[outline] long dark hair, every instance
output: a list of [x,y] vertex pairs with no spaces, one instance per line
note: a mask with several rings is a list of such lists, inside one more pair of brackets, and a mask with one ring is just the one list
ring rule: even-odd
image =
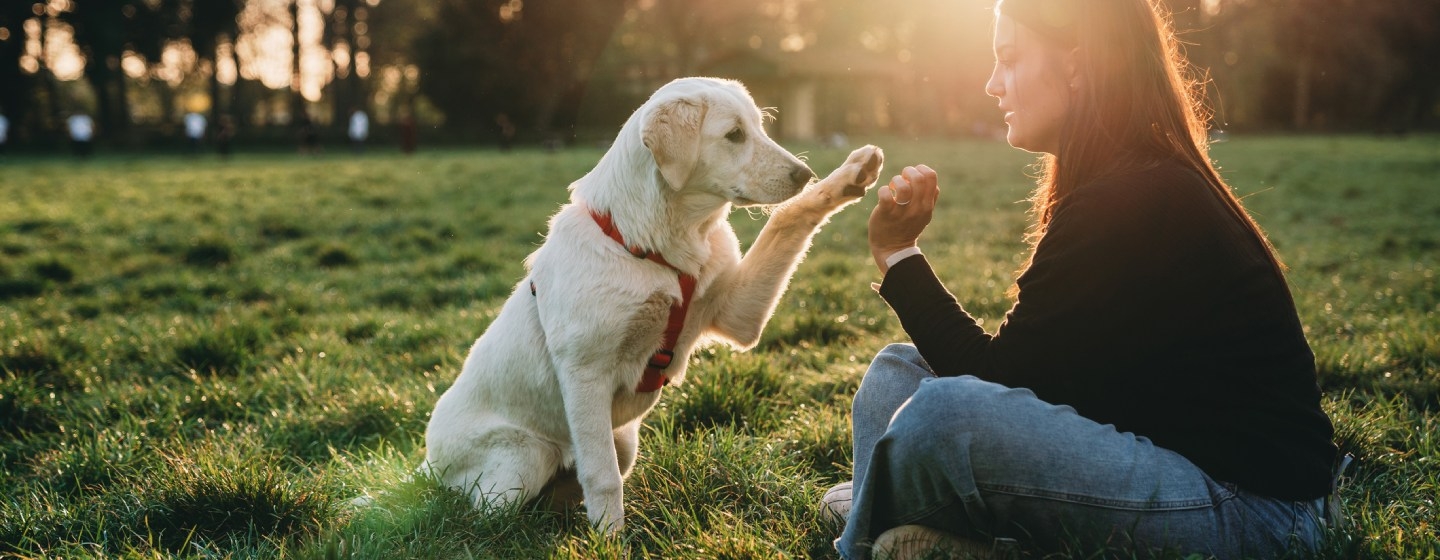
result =
[[1081,78],[1072,94],[1070,108],[1060,130],[1058,153],[1041,156],[1037,187],[1031,202],[1036,221],[1028,237],[1033,245],[1044,235],[1056,207],[1076,188],[1109,175],[1174,160],[1200,174],[1235,217],[1251,231],[1279,272],[1284,269],[1269,241],[1221,177],[1208,157],[1208,124],[1211,116],[1205,104],[1203,84],[1195,78],[1173,32],[1168,11],[1156,0],[998,0],[995,10],[1032,30],[1050,46],[1075,51],[1076,72]]

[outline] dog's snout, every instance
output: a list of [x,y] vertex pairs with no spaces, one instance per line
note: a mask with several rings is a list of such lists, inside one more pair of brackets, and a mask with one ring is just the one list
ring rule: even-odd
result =
[[802,185],[806,184],[815,177],[814,172],[807,166],[802,164],[793,167],[790,176],[795,185]]

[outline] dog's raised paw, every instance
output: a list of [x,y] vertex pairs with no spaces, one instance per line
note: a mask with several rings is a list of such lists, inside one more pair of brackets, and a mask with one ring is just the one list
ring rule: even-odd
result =
[[883,165],[884,158],[883,151],[878,147],[868,144],[852,153],[851,158],[855,159],[856,155],[866,156],[865,151],[869,152],[858,170],[854,179],[854,184],[864,187],[872,186],[878,178],[879,172]]
[[860,200],[871,186],[875,184],[883,164],[884,157],[881,149],[872,145],[866,145],[853,151],[844,162],[811,189],[810,199],[814,200],[822,207],[829,211]]
[[883,150],[873,145],[867,145],[853,151],[847,159],[844,168],[854,167],[854,174],[842,190],[842,196],[856,198],[863,197],[868,188],[876,182],[884,161]]

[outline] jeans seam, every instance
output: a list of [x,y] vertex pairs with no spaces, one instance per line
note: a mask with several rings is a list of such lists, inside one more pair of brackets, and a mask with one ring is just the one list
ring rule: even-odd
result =
[[982,490],[997,493],[1030,498],[1036,498],[1129,511],[1178,511],[1210,508],[1215,504],[1214,500],[1209,498],[1197,498],[1182,500],[1150,501],[1144,502],[1105,498],[1009,485],[981,484],[977,485]]

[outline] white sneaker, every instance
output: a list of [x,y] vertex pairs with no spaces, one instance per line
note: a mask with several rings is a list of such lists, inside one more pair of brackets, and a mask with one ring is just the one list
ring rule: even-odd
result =
[[824,494],[821,504],[821,517],[840,526],[845,524],[852,506],[853,481],[846,481],[832,487]]
[[976,560],[992,558],[992,547],[980,542],[967,539],[946,532],[920,525],[903,525],[888,530],[880,534],[873,546],[875,557],[881,560]]

